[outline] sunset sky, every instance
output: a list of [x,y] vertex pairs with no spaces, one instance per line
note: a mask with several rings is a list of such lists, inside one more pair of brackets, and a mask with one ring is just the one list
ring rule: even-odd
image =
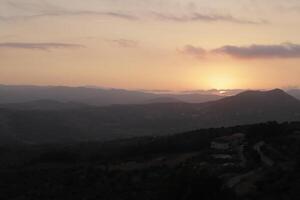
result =
[[300,0],[150,0],[0,0],[0,84],[62,85],[77,86],[91,85],[105,87],[133,89],[165,89],[176,90],[248,88],[257,89],[296,87],[300,86]]

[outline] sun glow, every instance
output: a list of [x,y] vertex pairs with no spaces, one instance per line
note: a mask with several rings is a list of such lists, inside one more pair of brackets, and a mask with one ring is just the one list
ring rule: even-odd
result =
[[220,91],[219,90],[219,94],[224,95],[228,92],[226,91],[222,91],[224,90]]
[[211,88],[218,89],[218,90],[234,88],[235,84],[235,78],[227,74],[216,74],[218,75],[211,76],[208,78],[208,82]]

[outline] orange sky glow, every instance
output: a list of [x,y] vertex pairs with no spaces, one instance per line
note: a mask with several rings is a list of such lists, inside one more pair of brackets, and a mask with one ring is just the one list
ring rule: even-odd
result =
[[85,0],[0,0],[0,84],[62,85],[77,86],[92,85],[106,87],[133,89],[168,89],[172,90],[217,89],[263,89],[282,87],[300,87],[300,2],[295,0],[261,0],[200,0],[196,1],[176,0]]

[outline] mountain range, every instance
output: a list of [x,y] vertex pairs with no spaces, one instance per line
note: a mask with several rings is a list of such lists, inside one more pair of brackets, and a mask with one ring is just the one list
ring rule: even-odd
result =
[[234,96],[226,97],[216,101],[212,101],[204,103],[187,103],[183,102],[163,103],[156,103],[129,105],[93,106],[75,103],[62,103],[54,101],[38,101],[27,103],[3,104],[0,107],[0,136],[2,142],[50,143],[55,142],[71,142],[97,140],[102,141],[123,138],[150,135],[154,136],[159,135],[166,135],[198,129],[256,123],[275,120],[280,122],[287,121],[295,121],[300,120],[300,101],[294,97],[279,89],[268,91],[246,91]]
[[15,103],[21,103],[33,101],[46,100],[50,100],[62,102],[76,102],[96,106],[105,106],[117,104],[145,104],[153,102],[157,103],[176,102],[199,103],[221,99],[223,96],[199,91],[175,94],[169,93],[158,93],[138,91],[118,89],[106,89],[91,87],[77,87],[55,86],[18,86],[0,85],[0,104]]

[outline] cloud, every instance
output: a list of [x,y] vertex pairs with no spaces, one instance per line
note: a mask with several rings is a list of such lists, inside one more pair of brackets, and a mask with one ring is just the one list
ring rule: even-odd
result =
[[[102,15],[110,16],[113,17],[125,19],[130,20],[136,20],[140,19],[136,16],[132,15],[119,12],[103,12]],[[96,11],[95,15],[97,13]],[[100,12],[99,14],[101,15]]]
[[61,43],[33,43],[15,42],[9,42],[5,43],[0,43],[0,48],[4,48],[19,49],[40,50],[44,50],[59,49],[68,49],[81,48],[85,47],[85,46],[77,44]]
[[99,16],[116,18],[128,20],[138,20],[139,18],[135,16],[128,14],[116,12],[106,12],[88,11],[80,10],[78,11],[60,11],[46,12],[41,14],[37,14],[20,16],[2,17],[0,15],[0,20],[4,21],[23,20],[32,19],[36,19],[44,17],[50,17],[69,16],[90,16],[88,15],[95,16]]
[[10,7],[15,9],[21,13],[28,13],[26,14],[21,14],[10,16],[0,16],[0,20],[5,21],[17,20],[22,19],[24,20],[29,19],[33,19],[45,17],[49,17],[70,16],[90,16],[88,15],[96,16],[109,17],[122,19],[129,20],[138,20],[138,17],[125,12],[117,11],[108,11],[90,10],[86,10],[70,9],[54,5],[43,1],[33,2],[25,2],[27,3],[21,2],[23,3],[19,2],[8,1],[7,3]]
[[218,48],[210,50],[207,50],[198,46],[187,45],[178,51],[184,54],[193,56],[197,58],[204,58],[208,55],[228,55],[240,59],[276,59],[274,58],[283,59],[300,58],[300,44],[287,43],[283,43],[278,45],[260,45],[256,44],[247,46],[240,46],[228,45]]
[[133,40],[121,39],[117,39],[115,40],[107,40],[107,41],[115,44],[121,47],[128,48],[134,48],[138,46],[138,41]]
[[[48,3],[45,1],[32,1],[34,2],[26,1],[25,3],[21,1],[16,2],[12,1],[7,1],[8,5],[15,10],[15,15],[10,17],[0,16],[0,20],[7,20],[32,19],[44,17],[67,16],[90,16],[88,15],[96,16],[109,17],[127,20],[147,20],[147,19],[159,21],[169,21],[181,23],[188,22],[227,22],[239,24],[247,24],[251,25],[266,24],[270,22],[261,19],[259,20],[254,20],[246,19],[235,17],[231,15],[213,14],[208,14],[197,12],[193,12],[191,7],[187,14],[173,14],[155,11],[145,10],[141,12],[134,8],[134,12],[122,11],[122,7],[118,7],[116,6],[112,7],[108,10],[97,10],[96,6],[85,9],[67,7],[63,7],[56,5]],[[189,6],[194,6],[196,5],[190,2]],[[26,14],[24,14],[24,10]]]
[[104,16],[110,17],[123,19],[130,20],[135,20],[139,19],[135,16],[128,14],[127,14],[120,12],[102,12],[98,11],[80,10],[75,11],[67,10],[62,10],[58,11],[54,11],[38,15],[32,16],[30,17],[35,17],[54,16],[74,16],[81,15],[81,16],[85,15]]
[[262,59],[283,58],[300,58],[300,46],[299,44],[287,43],[282,43],[284,44],[276,45],[261,45],[241,46],[235,46],[229,45],[216,49],[211,52],[221,54],[226,54],[236,58],[249,59]]
[[184,22],[195,22],[199,21],[210,22],[215,22],[219,21],[235,23],[240,24],[254,24],[252,25],[259,24],[265,24],[269,23],[268,21],[264,20],[260,20],[256,21],[252,20],[242,19],[237,18],[230,15],[213,15],[197,13],[197,12],[189,14],[190,15],[175,15],[159,13],[153,12],[154,17],[155,17],[159,20],[165,21]]
[[204,49],[203,48],[191,45],[186,45],[185,47],[179,50],[180,53],[193,56],[197,58],[204,58],[206,55],[207,51]]

